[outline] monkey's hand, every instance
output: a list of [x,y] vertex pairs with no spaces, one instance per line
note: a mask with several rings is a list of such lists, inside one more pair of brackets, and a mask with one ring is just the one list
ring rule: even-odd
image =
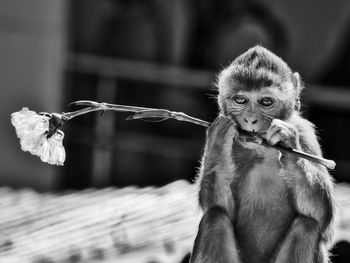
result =
[[293,125],[287,122],[278,119],[274,119],[271,124],[266,134],[266,138],[269,143],[273,145],[280,143],[285,146],[293,148],[299,150],[301,149],[299,139],[299,133],[296,127]]
[[231,118],[219,115],[211,125],[207,128],[207,136],[205,149],[202,161],[202,167],[201,169],[203,174],[210,174],[215,166],[221,165],[227,165],[231,160],[232,149],[233,141],[238,138],[238,133],[235,122]]
[[208,128],[207,133],[208,144],[209,143],[210,144],[214,142],[224,142],[224,140],[229,139],[233,139],[238,137],[237,125],[236,124],[231,118],[221,115],[220,114]]

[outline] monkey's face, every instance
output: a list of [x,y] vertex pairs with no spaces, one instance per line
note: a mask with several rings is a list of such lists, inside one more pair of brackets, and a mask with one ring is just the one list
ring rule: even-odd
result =
[[238,125],[243,130],[258,133],[264,133],[269,127],[274,118],[285,119],[291,110],[288,106],[290,104],[282,92],[275,88],[264,88],[259,90],[245,91],[244,90],[235,92],[225,99],[225,105],[226,115],[230,116]]
[[232,118],[239,125],[241,129],[257,133],[264,133],[269,127],[273,119],[287,120],[295,110],[299,110],[300,103],[299,98],[302,87],[298,73],[293,73],[286,63],[280,58],[271,52],[259,46],[250,49],[238,57],[226,68],[220,73],[216,84],[219,90],[218,101],[221,113]]

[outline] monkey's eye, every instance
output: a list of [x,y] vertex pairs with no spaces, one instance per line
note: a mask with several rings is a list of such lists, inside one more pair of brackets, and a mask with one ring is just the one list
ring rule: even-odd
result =
[[268,97],[264,97],[260,99],[259,98],[259,102],[258,100],[259,104],[260,104],[265,107],[269,107],[273,105],[274,101],[272,98]]
[[249,101],[247,97],[240,95],[235,95],[233,98],[234,101],[238,104],[245,104]]

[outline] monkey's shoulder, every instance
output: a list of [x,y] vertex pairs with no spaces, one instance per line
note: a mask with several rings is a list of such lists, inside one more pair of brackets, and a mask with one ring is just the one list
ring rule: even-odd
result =
[[320,156],[322,156],[322,153],[320,145],[318,141],[317,133],[315,125],[311,122],[300,115],[300,113],[296,112],[291,116],[291,117],[289,121],[288,122],[292,124],[297,130],[299,134],[299,140],[303,151]]

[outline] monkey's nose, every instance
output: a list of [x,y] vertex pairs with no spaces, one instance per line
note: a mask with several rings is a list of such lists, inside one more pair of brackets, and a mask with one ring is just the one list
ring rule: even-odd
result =
[[248,118],[244,118],[244,121],[249,124],[256,124],[257,123],[257,119],[250,118],[246,119]]

